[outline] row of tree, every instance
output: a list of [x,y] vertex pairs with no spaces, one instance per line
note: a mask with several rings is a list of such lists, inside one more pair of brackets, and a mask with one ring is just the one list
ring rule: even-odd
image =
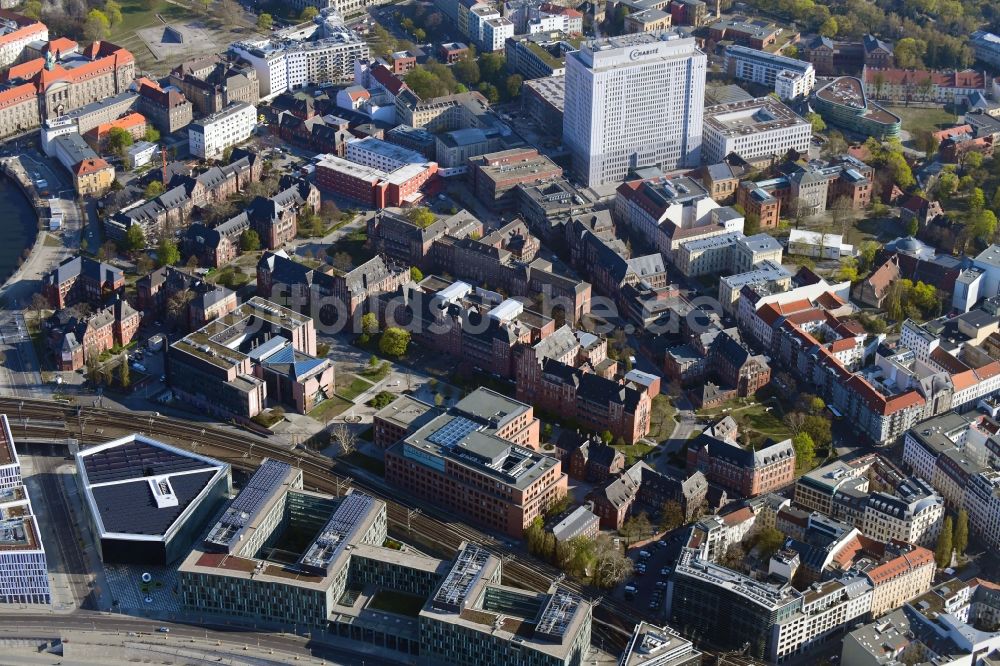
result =
[[950,566],[955,555],[962,557],[967,549],[969,537],[968,520],[968,512],[964,509],[960,509],[955,520],[951,516],[947,516],[944,520],[942,528],[938,536],[935,548],[935,562],[940,569]]
[[581,536],[565,541],[558,541],[552,533],[544,529],[542,518],[538,516],[525,531],[525,540],[529,552],[576,577],[589,580],[596,587],[604,589],[611,588],[628,578],[633,572],[632,562],[621,550],[610,536],[603,534],[594,539]]

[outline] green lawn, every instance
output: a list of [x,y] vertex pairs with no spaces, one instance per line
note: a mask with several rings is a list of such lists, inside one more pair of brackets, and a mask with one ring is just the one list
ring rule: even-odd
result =
[[643,443],[637,443],[632,445],[623,445],[613,447],[624,453],[626,460],[626,465],[630,466],[654,449],[654,447]]
[[122,14],[123,18],[122,23],[114,27],[111,32],[110,38],[112,42],[131,37],[136,30],[164,24],[156,16],[160,15],[168,22],[192,18],[194,15],[190,10],[164,0],[120,0]]
[[333,397],[323,401],[309,412],[309,416],[321,422],[325,423],[342,413],[352,405],[352,403],[337,396]]
[[956,116],[942,108],[925,108],[898,106],[890,106],[886,109],[902,118],[902,129],[911,133],[915,133],[924,130],[935,131],[955,124]]
[[676,424],[675,418],[676,410],[667,396],[662,394],[655,397],[652,401],[649,438],[654,440],[660,442],[670,437]]
[[373,383],[356,375],[350,374],[338,376],[336,383],[336,393],[343,398],[352,401],[372,387]]
[[745,429],[749,429],[751,433],[751,443],[756,446],[768,438],[778,441],[791,437],[791,432],[774,408],[767,412],[769,405],[758,402],[750,406],[746,406],[744,399],[737,399],[726,403],[718,408],[698,411],[699,416],[715,419],[720,419],[726,416],[732,416]]
[[368,604],[368,608],[410,617],[418,617],[420,612],[426,601],[425,597],[386,590],[379,590],[372,598]]

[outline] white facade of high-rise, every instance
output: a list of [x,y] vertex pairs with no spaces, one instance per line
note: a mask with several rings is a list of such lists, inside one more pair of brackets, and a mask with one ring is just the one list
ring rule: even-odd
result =
[[573,155],[573,168],[577,178],[591,187],[623,181],[630,169],[654,166],[667,170],[698,164],[700,155],[706,63],[706,56],[697,47],[693,38],[684,38],[669,30],[589,41],[567,56],[565,104],[563,130],[564,143]]
[[256,107],[244,102],[236,102],[217,113],[189,125],[189,149],[192,154],[203,159],[213,159],[219,157],[226,149],[250,138],[256,125],[257,119]]

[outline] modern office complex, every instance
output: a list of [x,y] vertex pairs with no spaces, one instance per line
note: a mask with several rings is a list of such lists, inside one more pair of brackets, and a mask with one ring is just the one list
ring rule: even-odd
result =
[[381,546],[386,536],[385,503],[355,491],[339,499],[302,490],[302,471],[282,462],[266,459],[200,544],[193,549],[179,568],[184,607],[192,611],[216,613],[280,624],[297,624],[324,628],[332,615],[332,605],[342,597],[347,585],[347,569],[351,551],[360,545]]
[[592,606],[579,597],[557,587],[550,593],[536,593],[500,584],[501,561],[495,556],[472,543],[462,549],[441,584],[420,612],[421,662],[425,664],[528,664],[540,666],[569,666],[582,663],[590,648]]
[[782,157],[791,150],[806,154],[812,137],[812,125],[782,103],[770,97],[760,98],[708,107],[704,110],[704,124],[702,158],[708,164],[720,163],[728,154],[734,153],[746,160],[764,156]]
[[13,438],[6,415],[0,414],[0,435],[2,439],[0,443],[0,491],[11,488],[19,487],[22,483],[20,463],[15,447]]
[[[179,567],[184,608],[190,611],[240,617],[275,625],[308,627],[349,642],[366,643],[375,653],[398,657],[400,653],[423,664],[525,663],[542,666],[569,666],[580,663],[590,644],[591,607],[579,597],[557,589],[553,594],[535,593],[500,585],[501,561],[480,546],[464,543],[453,563],[382,545],[387,537],[386,504],[356,490],[338,498],[302,490],[302,472],[288,464],[267,459],[201,542]],[[526,661],[511,662],[511,653]]]
[[46,557],[39,530],[21,474],[20,464],[6,415],[0,414],[0,603],[37,604],[49,604],[51,599]]
[[852,77],[840,77],[827,84],[815,92],[811,99],[812,105],[827,123],[856,134],[875,137],[880,140],[898,137],[901,129],[901,118],[869,100],[859,79]]
[[630,170],[653,166],[666,169],[697,165],[700,155],[706,56],[697,47],[693,38],[684,38],[675,32],[657,31],[589,41],[567,56],[565,106],[563,129],[564,142],[572,154],[576,178],[591,187],[624,181]]
[[106,563],[130,563],[154,565],[167,565],[185,554],[197,535],[231,490],[230,466],[226,463],[179,449],[144,436],[135,434],[80,451],[76,457],[78,479],[87,505],[94,534],[98,539],[102,560]]
[[559,460],[540,453],[529,447],[537,446],[538,423],[530,406],[481,387],[464,398],[448,411],[425,423],[385,451],[386,481],[416,495],[439,502],[443,506],[499,531],[517,536],[539,515],[566,493],[567,479]]
[[693,644],[668,626],[660,627],[641,621],[635,628],[632,637],[618,661],[618,666],[699,666],[702,662],[702,653],[693,648]]
[[1000,36],[988,31],[980,30],[973,33],[970,38],[971,45],[974,51],[976,58],[980,61],[996,67],[1000,66]]

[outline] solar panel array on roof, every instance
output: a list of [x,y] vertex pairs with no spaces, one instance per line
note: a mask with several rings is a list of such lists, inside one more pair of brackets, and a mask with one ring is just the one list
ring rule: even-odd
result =
[[206,539],[206,543],[229,548],[240,529],[250,523],[266,502],[275,492],[283,482],[291,466],[286,463],[271,459],[266,459],[213,528]]
[[459,416],[454,418],[435,432],[428,436],[427,440],[444,447],[451,447],[471,433],[482,428],[481,424],[464,417]]
[[579,597],[563,590],[557,590],[550,598],[543,611],[535,630],[536,634],[552,637],[557,640],[561,640],[573,618],[581,601]]
[[121,445],[108,448],[89,454],[85,451],[81,453],[88,479],[90,485],[153,476],[157,476],[205,468],[208,464],[203,460],[190,457],[140,441],[137,439]]
[[357,530],[361,521],[369,512],[374,502],[373,498],[362,493],[354,492],[344,498],[319,535],[301,559],[300,563],[306,566],[320,569],[326,574],[330,565],[344,548]]
[[175,475],[169,479],[178,502],[176,506],[159,507],[147,482],[143,479],[92,487],[91,491],[106,532],[156,536],[163,535],[206,486],[216,474],[216,468],[207,470]]
[[454,564],[433,598],[433,605],[438,608],[456,611],[460,611],[472,589],[481,577],[484,569],[490,557],[490,553],[484,549],[474,544],[467,544],[459,554]]

